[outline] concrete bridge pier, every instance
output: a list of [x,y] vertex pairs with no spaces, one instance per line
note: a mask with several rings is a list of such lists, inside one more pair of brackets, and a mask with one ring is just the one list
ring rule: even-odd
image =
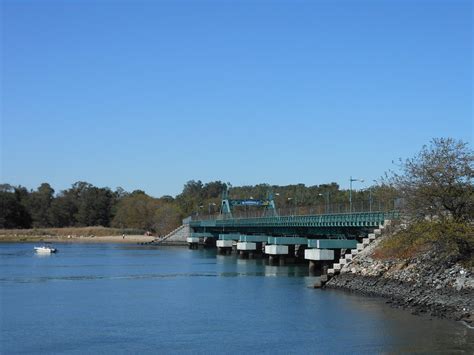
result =
[[334,262],[335,258],[335,251],[328,249],[305,249],[305,259],[309,260],[309,273],[317,275],[326,275],[331,262]]
[[189,237],[186,239],[188,244],[189,249],[198,249],[199,243],[199,238],[197,237]]
[[218,250],[218,253],[222,255],[230,255],[232,252],[233,241],[231,240],[217,240],[216,242],[216,246]]
[[239,250],[238,253],[238,257],[241,259],[247,259],[248,257],[248,252],[241,250]]
[[322,260],[320,261],[310,260],[309,263],[309,271],[310,275],[316,276],[327,275],[328,271],[328,270],[331,266],[333,262],[334,261],[326,261]]
[[313,260],[309,260],[309,271],[310,275],[317,275],[318,267],[318,266],[317,262]]
[[274,264],[278,259],[280,265],[284,265],[286,260],[284,259],[288,256],[289,252],[289,247],[286,245],[266,245],[265,248],[265,252],[269,257],[269,261],[270,265]]
[[243,257],[243,258],[247,258],[252,259],[261,254],[262,247],[262,243],[260,242],[238,242],[237,245],[237,249],[239,253],[239,255]]
[[231,248],[223,247],[217,247],[217,253],[220,255],[231,255],[232,253],[232,248],[230,247]]
[[268,255],[268,259],[269,265],[275,265],[278,260],[279,262],[279,256],[275,255]]

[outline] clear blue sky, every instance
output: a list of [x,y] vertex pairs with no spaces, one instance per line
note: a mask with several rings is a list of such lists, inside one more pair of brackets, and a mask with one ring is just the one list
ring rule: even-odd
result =
[[191,179],[230,181],[234,185],[262,183],[279,184],[303,183],[310,185],[335,181],[347,188],[350,175],[367,179],[369,183],[383,174],[397,158],[412,156],[433,137],[452,137],[473,142],[473,1],[437,0],[311,1],[198,1],[111,1],[46,1],[2,0],[1,76],[2,121],[1,148],[1,181],[34,189],[42,182],[49,182],[58,191],[79,180],[87,181],[97,186],[122,187],[127,190],[142,189],[154,196],[179,193],[184,183]]

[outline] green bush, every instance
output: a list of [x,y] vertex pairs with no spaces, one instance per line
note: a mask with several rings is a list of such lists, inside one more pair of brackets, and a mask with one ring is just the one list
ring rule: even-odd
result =
[[472,250],[474,250],[474,228],[471,224],[458,222],[451,220],[445,220],[443,221],[422,221],[411,224],[409,227],[384,240],[379,246],[374,256],[385,259],[389,258],[402,259],[411,258],[433,246],[436,245],[443,254],[442,256],[454,258],[462,261],[472,266],[474,261]]

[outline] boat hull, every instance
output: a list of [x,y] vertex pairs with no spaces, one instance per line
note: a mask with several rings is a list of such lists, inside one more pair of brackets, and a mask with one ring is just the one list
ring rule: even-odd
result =
[[35,247],[35,252],[39,254],[47,254],[56,253],[57,250],[55,248],[41,247]]

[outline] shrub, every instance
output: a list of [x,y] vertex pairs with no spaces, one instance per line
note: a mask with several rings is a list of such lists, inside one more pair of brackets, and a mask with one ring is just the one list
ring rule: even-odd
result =
[[443,221],[422,221],[411,224],[407,229],[400,231],[381,242],[373,257],[385,259],[389,258],[402,259],[411,258],[435,245],[444,254],[439,257],[450,257],[472,265],[474,260],[472,251],[474,250],[474,228],[472,224],[457,222],[453,220],[445,220]]

